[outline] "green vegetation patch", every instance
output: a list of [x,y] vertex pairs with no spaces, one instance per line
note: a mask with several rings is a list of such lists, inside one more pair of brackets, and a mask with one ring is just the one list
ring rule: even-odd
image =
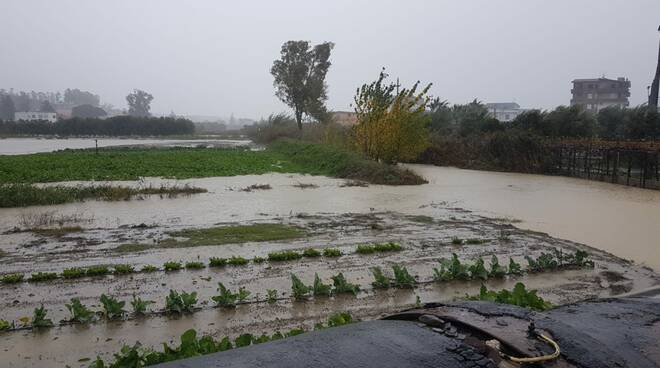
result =
[[532,290],[526,290],[524,283],[517,283],[512,291],[507,290],[505,289],[498,292],[494,291],[489,291],[483,284],[481,287],[479,296],[470,297],[467,299],[476,300],[487,301],[505,304],[509,304],[540,311],[544,311],[553,308],[553,305],[536,295],[536,291]]
[[237,243],[254,242],[273,241],[300,238],[306,235],[302,229],[295,227],[282,224],[253,224],[251,225],[242,225],[210,228],[206,229],[197,229],[185,230],[169,233],[169,235],[179,238],[187,238],[183,240],[169,239],[161,242],[161,246],[170,247],[188,247],[229,244]]
[[[108,201],[128,200],[141,195],[158,195],[172,197],[179,195],[187,195],[206,192],[206,189],[194,187],[188,185],[180,186],[168,186],[137,188],[105,185],[101,186],[56,186],[40,187],[23,183],[16,183],[12,184],[0,184],[0,208],[19,207],[38,205],[51,205],[83,201],[87,199],[98,199]],[[42,229],[43,235],[57,236],[58,233],[48,233],[49,229]],[[38,233],[40,230],[32,230]]]

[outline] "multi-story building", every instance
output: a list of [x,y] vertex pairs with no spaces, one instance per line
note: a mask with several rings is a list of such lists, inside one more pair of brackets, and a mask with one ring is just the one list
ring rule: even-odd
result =
[[517,116],[527,110],[521,109],[520,105],[514,102],[507,102],[505,103],[487,103],[486,106],[488,110],[490,116],[502,122],[510,122],[514,120]]
[[629,107],[629,102],[631,82],[625,78],[610,79],[606,78],[598,78],[596,79],[577,79],[572,82],[573,84],[571,106],[580,106],[593,113],[597,113],[602,109],[612,106],[625,107]]

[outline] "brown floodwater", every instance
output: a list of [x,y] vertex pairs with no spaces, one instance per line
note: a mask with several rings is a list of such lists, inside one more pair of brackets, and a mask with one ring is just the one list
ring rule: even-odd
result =
[[[277,174],[215,178],[206,178],[166,182],[187,183],[208,189],[208,193],[174,199],[148,198],[142,201],[108,202],[93,201],[55,206],[40,206],[18,209],[0,209],[0,232],[19,225],[28,217],[48,212],[60,215],[75,215],[94,219],[90,227],[115,228],[122,225],[155,224],[162,226],[210,226],[217,223],[256,220],[299,213],[361,213],[390,211],[409,214],[442,215],[445,207],[460,207],[488,217],[507,217],[519,220],[518,227],[544,232],[553,236],[579,242],[656,269],[660,271],[660,192],[572,178],[478,171],[410,164],[411,168],[429,180],[429,184],[418,186],[397,186],[341,187],[343,180],[314,176]],[[272,190],[245,192],[237,190],[258,183],[272,185]],[[302,189],[293,186],[300,183],[315,184],[317,188]],[[161,183],[161,179],[148,179],[146,183]],[[130,185],[139,185],[134,182],[121,182]],[[6,244],[0,236],[0,247]]]

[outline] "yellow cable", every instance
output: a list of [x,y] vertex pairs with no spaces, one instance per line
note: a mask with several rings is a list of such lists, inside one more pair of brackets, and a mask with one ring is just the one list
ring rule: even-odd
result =
[[536,357],[522,358],[514,357],[501,353],[502,356],[511,361],[517,363],[536,363],[548,361],[557,359],[560,356],[561,352],[559,345],[550,338],[542,334],[537,334],[538,338],[545,341],[551,345],[552,345],[555,350],[553,354]]

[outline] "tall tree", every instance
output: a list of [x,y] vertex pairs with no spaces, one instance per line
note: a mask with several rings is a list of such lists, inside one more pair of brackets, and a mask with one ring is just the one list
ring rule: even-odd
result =
[[142,90],[136,89],[126,97],[129,107],[129,115],[133,116],[142,117],[146,117],[150,116],[150,104],[153,99],[152,95]]
[[288,41],[281,47],[281,58],[274,61],[271,72],[274,78],[275,95],[294,110],[294,114],[299,130],[302,130],[303,115],[318,119],[323,116],[326,110],[325,105],[327,98],[327,86],[324,81],[328,70],[331,65],[329,58],[334,45],[330,41],[312,47],[309,41]]
[[55,113],[56,111],[52,106],[49,101],[45,100],[41,103],[39,112]]
[[9,95],[3,95],[0,101],[0,120],[9,121],[13,121],[15,116],[15,106],[12,99]]
[[84,91],[77,89],[66,89],[64,93],[64,102],[71,105],[78,105],[89,104],[97,107],[100,103],[100,97],[90,92]]

